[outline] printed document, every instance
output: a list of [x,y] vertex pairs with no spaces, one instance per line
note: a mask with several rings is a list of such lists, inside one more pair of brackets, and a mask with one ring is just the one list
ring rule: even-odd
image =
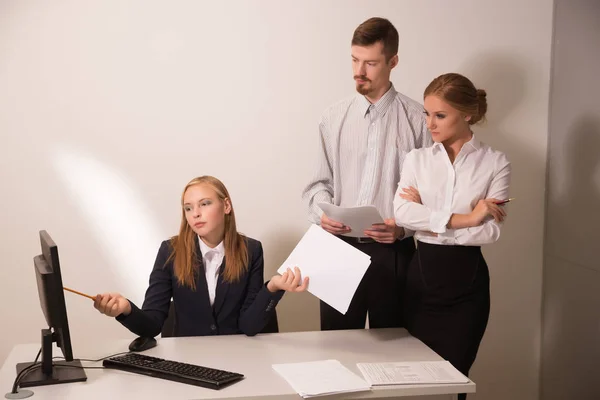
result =
[[429,361],[425,362],[396,362],[374,363],[357,363],[359,369],[368,383],[374,386],[378,385],[425,384],[464,383],[468,383],[470,380],[456,369],[449,361]]

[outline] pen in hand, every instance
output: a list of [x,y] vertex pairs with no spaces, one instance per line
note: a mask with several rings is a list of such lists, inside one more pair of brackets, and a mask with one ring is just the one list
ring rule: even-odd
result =
[[515,199],[516,198],[509,198],[509,199],[501,201],[496,203],[498,205],[503,205],[508,203]]

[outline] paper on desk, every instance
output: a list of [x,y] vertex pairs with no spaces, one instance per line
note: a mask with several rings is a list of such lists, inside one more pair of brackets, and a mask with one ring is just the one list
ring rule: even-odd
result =
[[272,365],[273,369],[283,377],[297,393],[304,398],[308,398],[323,395],[371,390],[369,384],[345,367],[337,360],[324,360],[320,361],[296,363],[276,364]]
[[374,386],[379,385],[423,384],[462,383],[466,383],[470,380],[462,374],[448,361],[429,361],[427,362],[406,362],[372,363],[358,363],[357,365],[363,376],[367,382]]
[[377,209],[371,205],[367,206],[349,207],[341,207],[330,203],[320,202],[318,205],[328,217],[351,228],[351,231],[343,236],[360,237],[365,237],[364,231],[370,229],[373,224],[378,223],[384,223],[384,220]]
[[353,296],[371,261],[369,256],[335,236],[327,232],[317,225],[312,224],[285,261],[276,272],[283,274],[288,267],[292,270],[296,266],[300,269],[302,277],[309,277],[308,291],[341,313],[346,313]]

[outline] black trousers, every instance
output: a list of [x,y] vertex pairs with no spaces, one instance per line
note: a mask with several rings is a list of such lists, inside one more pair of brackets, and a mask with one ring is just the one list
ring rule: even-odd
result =
[[[405,309],[406,326],[411,334],[422,341],[461,372],[467,376],[476,356],[487,325],[490,309],[489,272],[479,246],[461,246],[439,245],[418,242],[417,251],[408,269],[404,303]],[[458,399],[465,399],[467,395],[461,394]]]
[[370,256],[371,256],[371,263],[357,289],[346,313],[342,314],[322,301],[320,303],[320,310],[321,330],[364,329],[368,311],[370,329],[371,328],[404,327],[401,302],[406,276],[406,271],[415,251],[415,244],[412,237],[390,244],[374,243],[358,243],[349,238],[339,237]]

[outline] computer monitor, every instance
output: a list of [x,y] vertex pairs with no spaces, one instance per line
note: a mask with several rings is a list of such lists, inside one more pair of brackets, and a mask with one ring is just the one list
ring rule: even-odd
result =
[[[34,266],[40,303],[48,328],[41,330],[41,363],[29,369],[19,381],[19,387],[28,387],[73,382],[86,381],[87,377],[79,360],[74,360],[71,342],[60,267],[57,246],[48,233],[42,229],[39,233],[42,254],[34,257]],[[57,343],[63,354],[64,360],[53,362],[52,352],[53,348],[53,343]],[[17,363],[17,374],[34,364],[33,362]]]

